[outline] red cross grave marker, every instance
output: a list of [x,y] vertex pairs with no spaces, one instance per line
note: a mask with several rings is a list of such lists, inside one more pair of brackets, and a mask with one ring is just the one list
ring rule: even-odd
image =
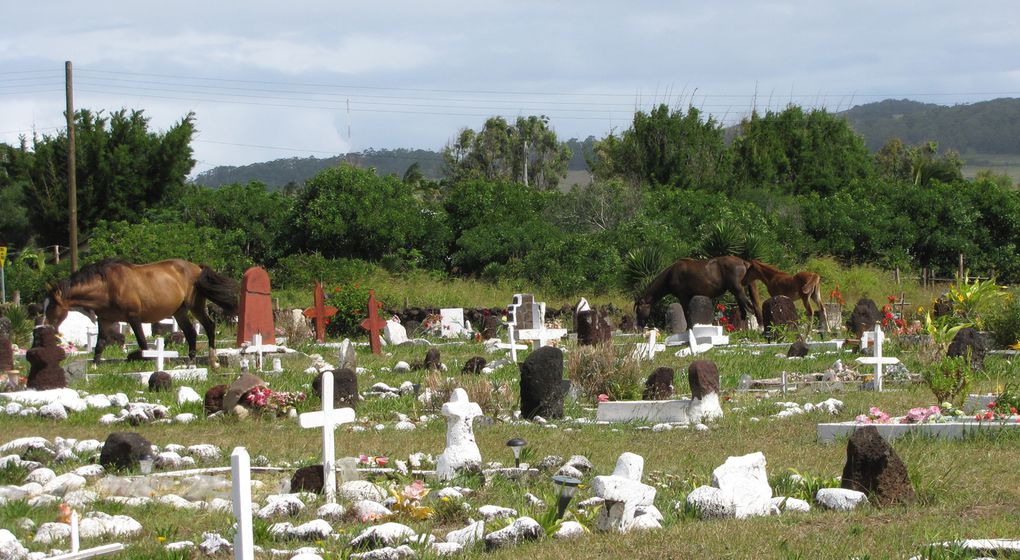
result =
[[335,315],[338,310],[336,307],[324,305],[324,296],[321,283],[316,281],[314,293],[314,307],[303,310],[303,316],[314,319],[316,338],[317,342],[324,342],[324,332],[327,318]]
[[370,290],[368,302],[368,318],[363,321],[360,326],[369,331],[371,351],[375,354],[381,354],[381,348],[380,329],[386,326],[386,321],[378,316],[378,305],[374,296],[374,290]]

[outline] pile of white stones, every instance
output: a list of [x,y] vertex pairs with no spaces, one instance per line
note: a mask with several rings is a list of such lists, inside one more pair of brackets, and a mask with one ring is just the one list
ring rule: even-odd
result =
[[[142,399],[131,400],[125,393],[105,394],[90,394],[69,388],[38,391],[23,391],[0,394],[0,398],[8,403],[0,408],[0,415],[19,416],[35,416],[55,420],[66,420],[70,413],[84,411],[88,409],[120,409],[115,413],[104,414],[98,421],[103,425],[112,425],[122,423],[134,425],[145,423],[187,423],[195,420],[196,416],[191,413],[172,414],[170,407],[161,404],[146,402]],[[177,396],[178,405],[203,402],[202,397],[192,388],[184,386],[178,389]]]

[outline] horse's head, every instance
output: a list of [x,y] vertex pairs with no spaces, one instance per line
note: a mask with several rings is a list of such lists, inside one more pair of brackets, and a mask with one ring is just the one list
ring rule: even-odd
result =
[[44,324],[50,325],[57,327],[61,324],[68,315],[69,309],[64,300],[60,288],[53,288],[43,301],[43,312]]
[[651,314],[652,306],[652,302],[640,297],[635,300],[635,315],[636,323],[639,328],[644,328]]

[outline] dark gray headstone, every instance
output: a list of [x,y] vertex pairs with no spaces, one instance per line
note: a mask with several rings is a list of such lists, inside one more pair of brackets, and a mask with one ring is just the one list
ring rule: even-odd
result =
[[866,298],[862,298],[856,304],[850,315],[847,325],[849,331],[855,334],[858,339],[861,338],[863,332],[874,328],[875,324],[882,320],[882,315],[874,301]]
[[947,356],[952,357],[969,357],[971,367],[976,370],[983,370],[983,362],[986,352],[986,347],[984,339],[978,331],[971,327],[967,327],[959,330],[954,337],[949,346],[947,352]]
[[669,306],[670,333],[675,334],[686,334],[688,330],[688,327],[682,304],[674,303]]
[[691,326],[702,324],[709,325],[715,323],[715,312],[713,300],[705,296],[698,295],[692,297],[688,306],[689,310],[688,324]]
[[13,330],[12,324],[9,318],[7,317],[0,316],[0,338],[4,338],[11,339]]
[[99,463],[109,470],[127,469],[137,465],[139,460],[152,455],[152,444],[140,434],[132,432],[114,432],[108,436],[101,451]]
[[[334,380],[333,386],[334,408],[346,408],[344,407],[356,408],[360,395],[358,391],[358,381],[356,372],[348,368],[342,368],[333,372]],[[314,394],[322,400],[322,390],[321,386],[323,373],[319,373],[312,381],[312,389]]]
[[577,332],[578,344],[583,346],[609,342],[611,339],[612,331],[611,327],[603,314],[597,310],[589,309],[578,313],[576,328]]
[[150,375],[148,381],[148,390],[151,392],[166,392],[172,390],[172,379],[169,373],[161,370]]
[[427,350],[423,363],[423,368],[430,370],[438,370],[442,369],[441,353],[438,349],[433,347]]
[[793,300],[788,297],[780,295],[771,297],[762,304],[763,328],[766,339],[771,340],[774,338],[774,331],[776,327],[781,327],[787,329],[796,329],[798,325],[798,314],[795,306]]
[[562,418],[564,397],[569,389],[569,380],[563,380],[563,353],[559,348],[544,346],[532,352],[520,365],[521,378],[520,385],[521,415],[528,420],[540,415],[545,418]]
[[494,315],[487,315],[482,319],[481,326],[482,324],[481,334],[484,340],[492,339],[497,337],[501,324],[500,318]]
[[666,367],[659,367],[646,379],[642,400],[661,400],[668,399],[672,396],[674,389],[674,380],[675,372],[672,368]]
[[325,483],[322,463],[299,468],[292,477],[291,481],[290,492],[296,492],[306,491],[320,494],[323,492]]
[[487,363],[484,357],[479,356],[475,356],[466,361],[462,369],[462,373],[479,374],[486,365]]
[[809,352],[809,348],[805,341],[799,338],[790,346],[787,353],[787,357],[806,357]]
[[719,392],[720,386],[720,378],[717,366],[711,360],[696,360],[689,366],[688,373],[688,378],[692,393],[693,398],[702,399],[706,395]]
[[915,494],[905,465],[891,446],[878,432],[874,426],[864,426],[856,429],[848,441],[846,462],[841,479],[841,487],[862,492],[869,495],[875,505],[882,506],[911,503],[915,501]]
[[57,344],[57,330],[51,326],[37,326],[33,334],[33,346],[26,352],[26,358],[30,365],[30,369],[26,384],[29,389],[44,390],[67,387],[66,375],[60,363],[67,354]]

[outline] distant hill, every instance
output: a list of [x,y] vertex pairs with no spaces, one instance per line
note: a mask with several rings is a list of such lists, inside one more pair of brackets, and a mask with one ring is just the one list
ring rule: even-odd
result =
[[[965,174],[970,176],[979,169],[989,169],[1011,175],[1016,182],[1020,177],[1020,98],[1002,98],[995,100],[964,105],[946,106],[907,100],[888,100],[857,106],[844,113],[853,129],[862,135],[868,148],[876,152],[892,138],[899,138],[909,146],[929,141],[937,142],[940,150],[957,150],[965,161]],[[240,166],[220,166],[199,174],[194,183],[213,188],[226,184],[259,181],[276,190],[290,183],[300,184],[323,169],[348,161],[362,168],[375,168],[380,175],[402,175],[417,161],[424,176],[434,179],[442,178],[442,154],[431,150],[405,149],[371,149],[360,153],[343,154],[327,158],[291,158]],[[591,150],[596,138],[590,136],[584,140],[571,139],[566,142],[573,152],[565,184],[586,183],[588,179],[585,157]],[[728,138],[737,132],[734,128],[726,130]]]

